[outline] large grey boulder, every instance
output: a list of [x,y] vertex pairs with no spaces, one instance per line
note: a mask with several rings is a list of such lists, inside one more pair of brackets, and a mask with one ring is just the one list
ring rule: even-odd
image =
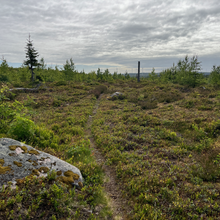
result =
[[82,184],[83,180],[80,170],[74,166],[56,157],[44,152],[37,150],[30,146],[15,140],[7,138],[1,138],[0,141],[0,186],[6,185],[8,181],[11,181],[14,186],[25,177],[27,176],[31,177],[36,176],[38,177],[43,176],[47,176],[47,173],[53,170],[55,170],[57,174],[57,178],[61,181],[71,186],[75,186],[80,188],[84,185]]

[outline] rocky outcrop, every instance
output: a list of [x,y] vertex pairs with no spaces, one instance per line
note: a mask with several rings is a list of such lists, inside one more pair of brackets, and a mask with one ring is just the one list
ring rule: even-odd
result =
[[70,186],[75,186],[81,189],[83,180],[80,170],[74,166],[56,157],[44,152],[37,150],[30,146],[15,140],[7,138],[1,138],[0,141],[0,186],[6,185],[10,180],[14,186],[25,177],[28,176],[30,177],[35,176],[39,177],[43,176],[47,176],[47,173],[55,170],[57,178],[58,179],[63,182]]
[[113,97],[122,95],[124,94],[120,92],[116,92],[112,94],[111,97]]
[[108,98],[106,99],[113,100],[120,98],[118,99],[124,99],[124,97],[123,93],[119,92],[117,92],[113,93],[110,97],[106,97]]

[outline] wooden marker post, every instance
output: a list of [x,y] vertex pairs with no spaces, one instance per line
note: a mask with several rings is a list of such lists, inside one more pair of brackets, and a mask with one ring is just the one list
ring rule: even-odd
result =
[[140,82],[140,61],[138,61],[138,69],[137,82]]

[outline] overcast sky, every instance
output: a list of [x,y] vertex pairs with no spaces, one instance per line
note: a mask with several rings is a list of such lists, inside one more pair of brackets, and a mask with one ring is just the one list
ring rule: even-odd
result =
[[141,71],[148,72],[154,67],[157,72],[169,67],[174,63],[188,55],[191,57],[196,54],[202,63],[203,71],[210,71],[213,65],[220,65],[220,0],[214,0],[125,0],[121,1],[115,0],[15,0],[0,0],[0,56],[4,56],[8,63],[12,66],[21,66],[25,58],[25,52],[26,40],[30,32],[35,49],[40,53],[39,58],[43,57],[48,65],[60,65],[64,64],[66,60],[72,57],[77,69],[80,71],[83,69],[87,72],[95,70],[99,67],[103,70],[107,68],[112,72],[117,71],[123,73],[127,70],[129,72],[137,72],[137,61],[141,62]]

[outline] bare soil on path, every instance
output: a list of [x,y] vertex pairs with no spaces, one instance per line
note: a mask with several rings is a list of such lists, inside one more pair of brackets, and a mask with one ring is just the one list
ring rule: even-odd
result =
[[95,143],[95,141],[91,132],[92,120],[95,115],[97,112],[102,95],[98,98],[98,99],[94,107],[93,114],[92,116],[89,116],[89,119],[87,123],[87,127],[86,134],[90,140],[91,146],[94,149],[92,153],[93,153],[98,164],[103,164],[102,166],[105,174],[105,178],[104,187],[107,198],[109,202],[109,206],[110,206],[113,213],[113,219],[116,220],[127,220],[126,201],[122,199],[121,191],[119,187],[118,181],[116,178],[115,171],[109,166],[105,164],[106,160],[104,156],[101,153],[100,149],[98,149]]

